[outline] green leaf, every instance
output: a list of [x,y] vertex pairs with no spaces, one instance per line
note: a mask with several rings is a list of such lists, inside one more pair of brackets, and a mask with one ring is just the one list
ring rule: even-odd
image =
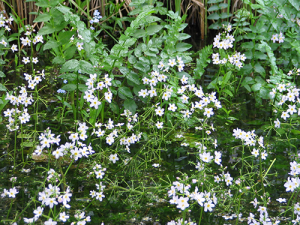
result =
[[138,85],[140,85],[140,82],[138,74],[134,73],[135,72],[131,72],[126,75],[127,79],[128,79],[134,83]]
[[146,73],[150,70],[150,66],[147,64],[140,62],[137,63],[133,65],[134,67],[135,68],[145,73]]
[[29,142],[25,141],[21,143],[21,146],[24,147],[33,147],[34,145],[34,143],[33,142]]
[[231,13],[227,13],[223,12],[219,15],[220,19],[230,18],[232,15]]
[[251,89],[254,91],[259,91],[262,86],[262,84],[261,83],[257,83],[253,85],[252,85]]
[[277,74],[278,72],[278,68],[276,64],[276,57],[275,57],[273,52],[271,48],[266,42],[262,41],[261,40],[261,44],[259,46],[260,49],[266,48],[265,49],[268,55],[270,63],[271,63],[271,67],[272,71],[273,74]]
[[147,27],[146,30],[147,35],[153,35],[158,32],[163,28],[161,25],[151,25]]
[[263,68],[259,62],[257,62],[254,66],[254,71],[258,73],[264,77],[265,77],[266,73],[265,74],[265,69]]
[[111,102],[109,105],[110,109],[116,114],[118,115],[119,113],[119,108],[118,104],[114,103],[116,102]]
[[298,11],[300,10],[300,4],[299,0],[289,0],[289,1],[294,8]]
[[57,48],[59,45],[56,40],[52,39],[50,40],[44,45],[43,49],[44,51],[48,49]]
[[260,97],[264,99],[269,99],[270,97],[270,93],[269,95],[270,91],[270,90],[267,89],[263,87],[263,88],[260,89],[259,94],[260,92]]
[[267,58],[267,55],[259,51],[255,51],[254,56],[255,59],[264,60],[268,59]]
[[90,74],[94,73],[94,69],[93,65],[88,62],[84,60],[80,60],[79,63],[79,67],[81,71],[81,73],[85,73]]
[[33,22],[36,22],[34,23],[39,22],[46,22],[50,20],[52,16],[47,12],[46,12],[42,14],[41,14],[38,16],[36,18]]
[[133,96],[130,89],[127,87],[121,87],[118,89],[118,93],[128,98],[133,98]]
[[220,19],[220,17],[218,13],[214,13],[210,15],[207,17],[207,19],[216,20]]
[[242,43],[241,47],[245,49],[253,49],[254,47],[254,46],[253,42],[244,42],[246,43]]
[[37,35],[42,35],[51,34],[55,32],[56,30],[56,28],[54,27],[49,26],[51,25],[46,25],[40,29]]
[[233,97],[233,94],[230,90],[226,89],[224,90],[222,90],[230,96]]
[[79,64],[78,60],[74,59],[70,60],[63,64],[63,65],[60,71],[62,72],[75,71],[77,72],[79,68]]
[[182,52],[186,51],[192,47],[192,45],[187,43],[179,43],[176,45],[176,49],[178,52]]
[[60,32],[58,36],[57,41],[61,44],[59,45],[64,45],[70,43],[70,38],[74,35],[76,31],[74,30],[75,31],[70,31]]
[[72,58],[72,56],[73,58],[77,49],[77,47],[75,46],[70,46],[72,47],[66,48],[68,49],[64,51],[64,55],[66,60],[68,60]]
[[220,3],[219,6],[220,9],[226,9],[228,6],[228,4],[226,3]]
[[66,60],[62,57],[61,56],[57,56],[53,58],[52,63],[55,64],[61,64],[65,63]]
[[77,75],[73,73],[66,73],[64,74],[59,76],[59,78],[63,79],[67,79],[68,81],[72,81],[77,79]]
[[211,5],[213,6],[209,7],[208,11],[207,9],[208,12],[215,11],[219,10],[220,9],[218,5]]
[[0,77],[5,77],[7,76],[3,73],[5,72],[0,71]]
[[212,45],[209,45],[200,50],[199,57],[196,61],[196,68],[194,70],[195,79],[197,79],[201,78],[201,77],[205,71],[205,69],[210,61],[210,57],[213,52],[212,47]]
[[143,29],[139,29],[137,30],[133,33],[131,35],[132,37],[137,38],[138,38],[146,36],[146,31]]
[[224,76],[222,83],[222,87],[226,87],[224,86],[228,85],[228,82],[231,77],[232,73],[232,71],[228,71],[230,72],[227,72]]
[[124,108],[132,112],[132,114],[135,114],[137,107],[137,106],[134,100],[130,99],[126,99],[124,103]]
[[177,39],[181,41],[181,40],[185,40],[191,37],[189,34],[184,33],[180,33],[177,35]]
[[73,91],[77,89],[77,85],[73,84],[68,84],[64,85],[61,89],[68,91]]
[[0,91],[7,91],[6,87],[2,84],[0,82]]

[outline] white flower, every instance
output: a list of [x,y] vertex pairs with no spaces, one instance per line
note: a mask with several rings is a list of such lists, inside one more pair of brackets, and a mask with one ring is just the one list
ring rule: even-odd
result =
[[156,110],[155,108],[155,111],[158,116],[162,116],[164,113],[164,109],[159,106]]
[[278,117],[274,122],[276,128],[280,128],[280,120],[279,122]]
[[119,159],[117,155],[118,154],[111,154],[109,158],[109,160],[113,162],[113,163],[117,163],[115,162],[119,160]]
[[81,51],[83,48],[83,42],[79,43],[78,41],[77,45],[78,51]]
[[163,122],[159,122],[159,120],[156,124],[156,127],[159,129],[163,128]]
[[209,119],[210,116],[214,114],[213,109],[211,108],[205,108],[205,110],[204,115],[206,115]]
[[30,63],[30,61],[29,57],[23,57],[22,62],[24,62],[24,64]]
[[18,51],[17,46],[18,45],[13,44],[11,48],[11,49],[13,52]]

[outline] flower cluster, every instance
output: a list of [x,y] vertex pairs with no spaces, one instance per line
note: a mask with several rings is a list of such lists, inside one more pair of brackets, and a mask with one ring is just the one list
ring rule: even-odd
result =
[[7,196],[10,198],[14,198],[17,196],[15,195],[19,193],[17,189],[15,188],[17,187],[13,187],[13,188],[8,189],[10,190],[4,189],[4,190],[2,194],[1,195],[2,199],[3,198]]
[[236,139],[240,139],[243,141],[243,145],[249,146],[253,146],[254,148],[257,144],[259,145],[255,148],[252,149],[254,150],[250,153],[256,157],[260,156],[262,160],[266,160],[266,159],[268,155],[267,151],[265,150],[262,151],[261,149],[265,149],[265,147],[263,142],[263,138],[261,135],[258,139],[257,136],[254,130],[246,132],[238,128],[233,130],[233,135]]
[[[30,218],[24,218],[24,222],[27,223],[31,223],[36,222],[43,214],[44,208],[46,205],[47,206],[51,209],[55,206],[53,205],[58,205],[60,202],[64,208],[70,208],[69,202],[70,202],[72,194],[68,186],[66,190],[67,191],[62,192],[60,191],[60,187],[50,184],[41,192],[39,192],[39,197],[38,199],[44,207],[40,207],[40,206],[36,208],[33,212],[34,213],[34,217]],[[63,222],[66,222],[69,217],[65,212],[60,212],[59,216],[59,220]],[[45,221],[45,224],[57,224],[57,222],[52,220],[52,218],[49,218],[48,221]]]
[[4,27],[6,31],[10,31],[11,30],[10,26],[14,20],[12,16],[11,16],[8,18],[6,18],[1,12],[0,17],[0,27]]
[[32,104],[33,100],[32,95],[28,96],[28,94],[25,87],[21,87],[19,91],[19,95],[18,96],[16,95],[7,93],[6,98],[7,101],[8,99],[10,103],[15,106],[23,106],[22,112],[17,108],[8,109],[4,111],[4,117],[8,117],[9,124],[6,125],[7,127],[10,131],[14,131],[18,129],[19,128],[18,121],[22,124],[29,122],[30,118],[30,116],[26,107]]
[[184,224],[191,225],[197,225],[197,223],[189,221],[183,221],[183,219],[178,219],[177,222],[173,220],[167,223],[167,225],[180,225]]
[[[84,99],[85,99],[90,103],[90,107],[94,107],[96,110],[101,103],[96,95],[94,95],[94,92],[97,90],[103,90],[105,87],[107,90],[108,91],[104,93],[105,99],[108,103],[111,103],[113,95],[109,88],[111,85],[112,78],[109,78],[108,74],[107,73],[104,77],[104,81],[101,81],[96,84],[95,83],[97,80],[97,74],[90,74],[90,78],[87,80],[86,85],[88,86],[88,90],[86,91],[85,92]],[[95,85],[96,87],[93,86]]]
[[[193,200],[197,202],[201,207],[204,207],[204,211],[206,212],[208,211],[212,212],[214,208],[218,201],[217,202],[217,198],[214,193],[212,196],[210,192],[198,192],[198,187],[195,187],[195,188],[194,192],[190,192],[191,185],[185,185],[179,181],[175,181],[168,192],[168,196],[173,198],[170,201],[171,204],[175,204],[179,209],[184,210],[189,207],[189,200]],[[181,195],[180,198],[177,194]]]
[[[299,92],[300,89],[296,88],[295,86],[290,83],[283,83],[283,82],[279,84],[274,88],[273,88],[271,93],[270,94],[273,99],[276,95],[277,105],[281,108],[286,108],[286,111],[282,111],[281,116],[285,121],[286,119],[291,117],[296,112],[299,116],[300,114],[300,107],[296,107],[298,106],[296,105],[300,103]],[[275,122],[275,127],[280,127],[280,122],[277,117],[277,119]],[[286,104],[287,108],[283,106],[285,106]]]
[[63,145],[59,145],[60,139],[60,135],[56,136],[52,134],[50,129],[49,128],[43,133],[39,136],[40,143],[41,144],[36,147],[36,149],[33,154],[37,155],[41,155],[44,149],[46,148],[50,148],[52,144],[55,144],[60,146],[52,152],[52,155],[57,159],[64,156],[65,155],[70,153],[70,157],[76,161],[80,158],[85,157],[87,157],[95,152],[93,150],[90,145],[88,146],[80,141],[80,140],[84,141],[87,138],[86,131],[88,129],[85,123],[79,123],[79,127],[78,129],[79,133],[71,133],[69,137],[69,139],[73,142],[68,142]]
[[[103,191],[105,187],[102,183],[101,181],[100,184],[96,184],[97,191],[98,190],[99,190],[98,192],[94,190],[90,191],[90,195],[92,198],[96,198],[97,200],[102,201],[105,196],[103,193]],[[105,174],[106,168],[102,168],[102,166],[98,164],[96,164],[93,168],[95,174],[97,179],[103,179],[103,177]]]
[[[90,24],[96,23],[100,23],[99,22],[102,17],[100,14],[101,13],[97,10],[95,10],[93,14],[93,18],[90,20]],[[90,27],[90,29],[94,30],[95,28],[94,27]]]
[[293,176],[292,177],[288,177],[288,179],[284,186],[286,188],[286,192],[292,192],[300,186],[300,179],[298,175],[300,174],[300,164],[295,161],[291,162],[290,163],[290,170],[289,175]]
[[41,75],[37,75],[33,76],[26,73],[24,73],[25,80],[29,81],[28,82],[28,88],[32,89],[33,90],[37,84],[38,84],[42,81],[42,77],[44,79],[45,77],[44,70],[42,70]]
[[279,43],[283,43],[285,38],[283,34],[282,33],[281,31],[279,34],[273,34],[271,39],[273,42],[274,44],[277,40],[278,42]]

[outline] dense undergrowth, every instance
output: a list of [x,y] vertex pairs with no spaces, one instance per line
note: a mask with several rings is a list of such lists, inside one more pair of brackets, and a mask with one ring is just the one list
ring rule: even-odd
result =
[[[10,19],[0,15],[1,95],[0,105],[1,117],[1,199],[0,213],[1,223],[16,224],[125,224],[299,224],[300,206],[298,201],[300,180],[299,143],[299,118],[300,112],[299,83],[300,23],[299,2],[291,0],[258,1],[254,4],[244,0],[245,7],[236,12],[231,23],[222,20],[223,27],[214,38],[212,45],[208,45],[196,53],[189,51],[191,45],[185,42],[190,36],[185,33],[185,17],[166,9],[160,2],[132,1],[131,6],[135,7],[127,21],[130,25],[117,38],[109,33],[107,26],[100,26],[101,14],[95,10],[93,19],[87,25],[72,9],[62,5],[62,1],[35,0],[35,4],[42,9],[35,22],[45,24],[38,32],[32,26],[24,26],[17,14],[12,13]],[[104,32],[116,43],[110,48],[101,39]],[[10,33],[10,26],[14,21],[20,27],[17,33]],[[261,15],[254,17],[253,9]]]

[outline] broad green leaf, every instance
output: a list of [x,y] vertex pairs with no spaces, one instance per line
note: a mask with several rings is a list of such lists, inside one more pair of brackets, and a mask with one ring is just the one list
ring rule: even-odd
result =
[[177,36],[178,40],[179,40],[182,41],[180,40],[185,40],[191,37],[189,34],[183,33],[179,33]]
[[55,32],[56,30],[56,28],[54,27],[49,26],[51,25],[46,25],[40,29],[37,35],[42,35],[51,34]]
[[39,22],[46,22],[50,20],[52,16],[47,12],[46,12],[42,14],[41,14],[38,16],[37,17],[33,22],[36,22],[34,23]]
[[57,48],[59,45],[57,41],[52,39],[50,40],[44,45],[43,49],[44,51],[48,49]]
[[266,60],[267,59],[267,55],[259,51],[255,51],[254,56],[255,59],[262,60]]
[[147,27],[146,30],[147,35],[153,35],[158,32],[163,28],[161,25],[151,25]]
[[3,73],[5,72],[0,71],[0,77],[5,77],[7,76]]
[[127,79],[128,79],[138,85],[140,85],[140,82],[138,74],[134,73],[135,72],[131,72],[126,75]]
[[59,78],[63,79],[67,79],[68,81],[72,81],[77,79],[77,75],[73,73],[66,73],[59,76]]
[[0,91],[7,91],[6,87],[2,84],[0,82]]
[[209,7],[208,11],[207,9],[208,12],[215,11],[219,10],[220,9],[218,5],[211,5],[213,6]]
[[22,147],[33,147],[34,145],[34,143],[32,142],[23,141],[21,144]]
[[176,45],[176,49],[178,52],[182,52],[186,51],[192,47],[192,45],[187,43],[179,43]]
[[66,60],[61,56],[57,56],[53,58],[52,63],[55,64],[61,64],[65,63]]
[[124,103],[124,108],[132,112],[132,114],[135,114],[137,107],[137,106],[134,100],[130,99],[126,99]]
[[253,85],[252,85],[251,89],[254,91],[259,91],[262,86],[262,84],[261,83],[257,83]]
[[226,89],[222,91],[226,92],[225,93],[232,97],[233,97],[233,94],[230,90]]
[[254,71],[258,73],[264,77],[265,77],[266,73],[265,74],[265,69],[263,68],[259,62],[257,62],[254,66]]
[[146,73],[150,70],[150,66],[147,64],[140,62],[137,63],[133,65],[134,67],[135,68],[145,73]]
[[244,42],[246,43],[242,43],[241,47],[245,49],[253,49],[254,47],[254,46],[253,42]]
[[68,43],[70,43],[70,38],[74,35],[76,31],[67,31],[63,32],[60,32],[58,36],[57,41],[61,44],[59,45],[64,45]]
[[130,89],[127,87],[121,87],[118,89],[118,93],[128,98],[133,98],[133,96]]
[[300,4],[299,0],[288,0],[294,8],[298,11],[300,10]]
[[56,9],[57,9],[64,14],[70,13],[71,12],[71,8],[65,6],[59,5],[61,6],[57,6]]
[[133,33],[130,35],[135,38],[139,38],[145,36],[146,35],[146,31],[143,29],[139,29],[137,30]]
[[232,72],[230,71],[228,72],[224,75],[224,77],[222,83],[222,87],[225,87],[228,83],[229,79],[231,78]]
[[73,60],[70,60],[63,64],[63,65],[60,71],[62,72],[75,71],[77,72],[79,68],[79,61],[75,59],[71,59]]
[[231,13],[227,13],[223,12],[219,15],[220,19],[230,18],[232,15]]
[[110,109],[116,114],[118,115],[119,113],[119,108],[118,104],[114,103],[116,102],[111,102],[109,105]]
[[269,95],[270,92],[271,91],[266,88],[262,87],[259,92],[260,93],[260,97],[264,99],[269,99],[270,97],[270,93]]
[[210,14],[207,18],[207,19],[216,20],[220,19],[220,17],[218,13],[212,13],[214,14]]
[[93,65],[88,62],[84,60],[80,60],[79,63],[79,67],[81,71],[81,73],[85,73],[90,74],[94,73],[94,69]]
[[68,91],[73,91],[77,89],[77,85],[73,84],[68,84],[64,85],[61,89]]
[[220,9],[226,9],[228,6],[228,4],[226,3],[220,3],[219,6]]
[[73,58],[77,49],[77,47],[75,46],[70,46],[72,47],[66,48],[68,49],[64,51],[64,55],[66,60],[68,60],[72,58],[72,56]]

